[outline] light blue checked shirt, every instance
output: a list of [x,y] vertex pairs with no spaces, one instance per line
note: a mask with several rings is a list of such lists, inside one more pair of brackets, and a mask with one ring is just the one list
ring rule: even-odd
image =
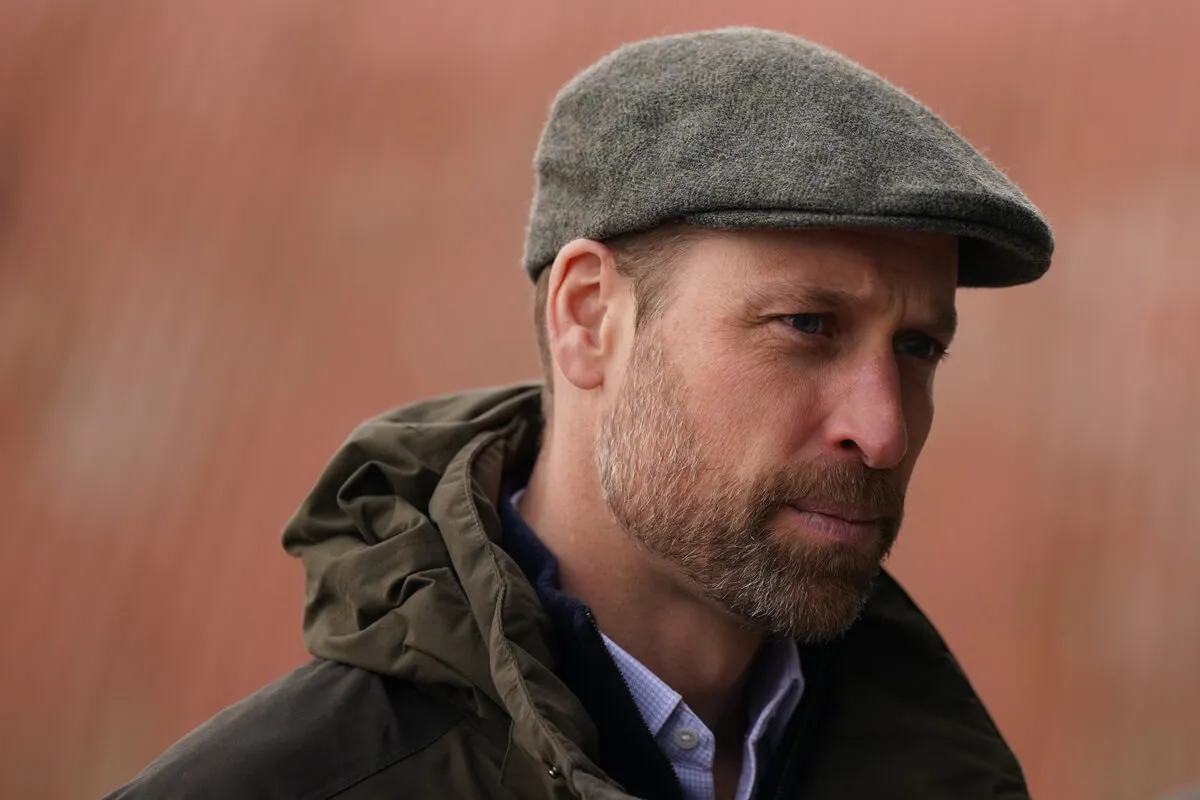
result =
[[[643,720],[670,761],[682,785],[687,800],[713,800],[715,796],[713,765],[716,738],[675,691],[613,641],[601,634],[630,690]],[[792,641],[768,638],[746,685],[749,726],[743,749],[742,769],[735,798],[739,800],[752,800],[760,777],[760,741],[771,754],[776,750],[785,727],[800,700],[805,685],[798,652]]]

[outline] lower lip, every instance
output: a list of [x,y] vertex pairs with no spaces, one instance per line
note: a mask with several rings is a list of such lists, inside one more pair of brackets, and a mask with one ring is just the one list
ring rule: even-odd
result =
[[860,540],[876,536],[879,530],[879,525],[878,521],[864,522],[857,522],[816,512],[798,509],[793,507],[788,507],[788,511],[795,515],[811,530],[826,537],[839,540]]

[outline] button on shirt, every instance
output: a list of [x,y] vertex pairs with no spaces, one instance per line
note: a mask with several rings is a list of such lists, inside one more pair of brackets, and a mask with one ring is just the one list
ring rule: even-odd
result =
[[[642,718],[673,766],[688,800],[713,800],[715,793],[713,769],[715,736],[675,691],[603,633],[603,640],[630,690]],[[742,768],[735,800],[752,800],[764,765],[760,763],[763,744],[768,753],[774,753],[787,723],[799,703],[804,686],[798,651],[792,642],[782,639],[768,639],[752,667],[753,671],[746,681],[748,728],[743,748]]]

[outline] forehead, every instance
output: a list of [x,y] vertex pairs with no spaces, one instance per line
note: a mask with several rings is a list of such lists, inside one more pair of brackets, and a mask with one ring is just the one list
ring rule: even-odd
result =
[[873,229],[799,230],[795,231],[709,231],[693,240],[681,261],[682,291],[699,299],[730,300],[765,294],[786,293],[790,286],[809,295],[815,290],[830,290],[868,302],[903,299],[906,305],[914,302],[936,306],[952,306],[957,283],[957,241],[952,235]]

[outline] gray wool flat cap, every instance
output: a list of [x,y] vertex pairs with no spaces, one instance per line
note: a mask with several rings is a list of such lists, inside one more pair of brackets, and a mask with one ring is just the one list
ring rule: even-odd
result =
[[732,28],[651,39],[623,46],[573,78],[555,98],[535,156],[536,179],[523,265],[534,280],[564,245],[576,238],[607,239],[677,221],[715,229],[788,229],[846,227],[881,227],[949,233],[960,237],[960,285],[1000,287],[1032,282],[1047,271],[1053,250],[1052,231],[1037,209],[1010,180],[936,115],[901,90],[839,54],[791,35],[752,28]]

